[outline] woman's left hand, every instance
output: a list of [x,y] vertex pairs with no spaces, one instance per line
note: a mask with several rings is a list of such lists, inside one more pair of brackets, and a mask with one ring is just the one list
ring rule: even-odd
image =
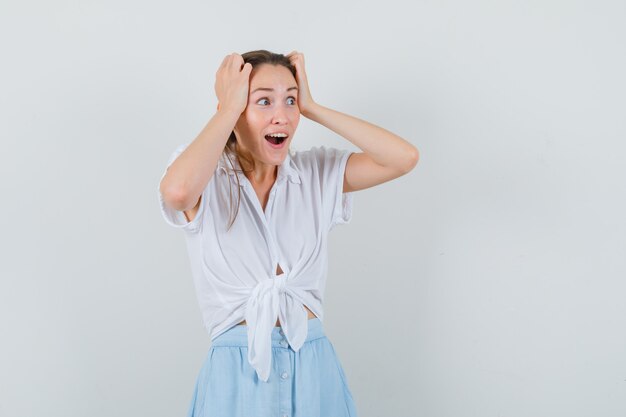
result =
[[293,51],[285,56],[290,60],[291,64],[295,66],[297,75],[296,79],[298,86],[298,95],[297,100],[300,113],[306,117],[313,109],[316,105],[310,93],[306,74],[303,54],[296,51]]

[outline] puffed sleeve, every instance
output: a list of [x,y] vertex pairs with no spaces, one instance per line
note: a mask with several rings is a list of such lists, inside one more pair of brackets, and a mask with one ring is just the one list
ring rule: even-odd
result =
[[183,211],[179,211],[167,205],[160,190],[160,183],[164,177],[169,167],[176,159],[187,147],[190,144],[186,143],[177,147],[171,155],[168,161],[164,172],[162,175],[157,188],[160,208],[160,210],[167,224],[171,225],[173,227],[178,228],[190,233],[195,233],[200,231],[205,210],[208,195],[207,194],[208,186],[206,187],[201,196],[199,209],[192,221],[188,221]]
[[313,148],[319,165],[320,185],[322,189],[322,197],[325,220],[329,231],[333,229],[336,224],[348,224],[352,218],[353,192],[343,193],[343,184],[346,165],[349,157],[354,151],[338,149],[330,147],[322,146]]

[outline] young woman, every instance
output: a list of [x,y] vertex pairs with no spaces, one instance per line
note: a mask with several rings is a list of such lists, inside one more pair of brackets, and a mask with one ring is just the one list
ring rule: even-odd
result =
[[[285,55],[260,50],[226,56],[216,74],[215,90],[219,109],[193,142],[178,147],[171,156],[159,185],[160,208],[168,224],[184,230],[198,299],[204,322],[211,339],[211,347],[199,374],[188,413],[188,417],[340,417],[357,415],[352,395],[343,369],[323,329],[323,302],[328,260],[327,243],[328,234],[336,224],[349,223],[352,213],[353,192],[384,183],[411,171],[418,161],[419,151],[408,142],[388,131],[364,121],[322,106],[314,101],[309,90],[303,55],[295,51]],[[351,152],[322,145],[294,153],[290,149],[301,114],[333,131],[359,147],[363,152]]]

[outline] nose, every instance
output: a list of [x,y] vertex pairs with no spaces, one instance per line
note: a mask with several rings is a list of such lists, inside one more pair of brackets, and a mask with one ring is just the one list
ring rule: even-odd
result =
[[285,109],[279,106],[278,106],[274,112],[273,115],[272,124],[285,124],[287,121],[286,113]]

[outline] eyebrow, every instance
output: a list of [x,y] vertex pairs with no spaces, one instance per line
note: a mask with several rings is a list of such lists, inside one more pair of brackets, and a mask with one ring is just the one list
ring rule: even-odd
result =
[[[251,94],[253,94],[258,91],[269,91],[273,92],[274,90],[273,88],[269,88],[259,87],[261,88],[257,88],[250,93]],[[289,88],[285,91],[295,90],[297,90],[299,89],[295,86]]]

